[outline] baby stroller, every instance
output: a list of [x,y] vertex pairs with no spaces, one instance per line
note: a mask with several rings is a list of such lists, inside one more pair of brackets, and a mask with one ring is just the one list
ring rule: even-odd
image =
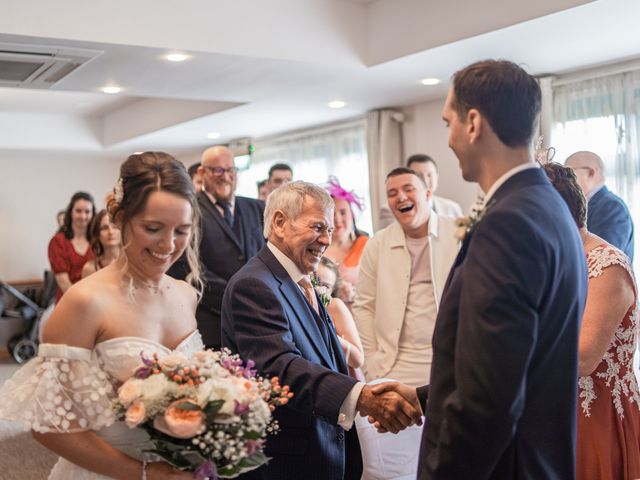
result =
[[[55,279],[50,272],[45,272],[45,278],[43,288],[37,301],[31,298],[12,286],[4,282],[0,281],[0,312],[3,317],[18,318],[22,318],[27,326],[23,332],[15,335],[10,338],[7,345],[9,352],[16,361],[21,364],[26,362],[37,354],[39,325],[41,317],[45,309],[52,301],[56,289]],[[16,306],[11,309],[5,309],[3,291],[16,300]]]

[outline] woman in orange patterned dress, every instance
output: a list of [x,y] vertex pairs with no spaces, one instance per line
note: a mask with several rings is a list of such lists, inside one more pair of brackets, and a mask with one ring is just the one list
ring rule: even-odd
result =
[[630,480],[640,478],[640,394],[633,368],[633,359],[636,348],[640,316],[635,280],[628,257],[622,252],[586,229],[586,202],[572,169],[556,164],[548,164],[544,167],[552,183],[565,200],[578,226],[587,257],[588,271],[588,295],[579,338],[579,366],[577,458],[577,479],[582,480]]

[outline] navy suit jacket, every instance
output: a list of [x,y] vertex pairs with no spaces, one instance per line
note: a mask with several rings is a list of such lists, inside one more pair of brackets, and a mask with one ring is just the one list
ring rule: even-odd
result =
[[224,295],[222,311],[222,344],[244,359],[255,361],[258,372],[270,376],[278,376],[282,384],[289,385],[294,396],[288,404],[276,410],[275,416],[280,426],[279,434],[267,438],[265,453],[272,458],[269,464],[242,476],[243,479],[324,480],[359,479],[361,474],[361,460],[355,427],[347,432],[337,425],[340,406],[357,381],[347,375],[347,367],[333,326],[320,300],[320,316],[314,312],[298,287],[266,245],[258,255],[248,262],[230,281]]
[[570,480],[575,478],[575,449],[578,365],[577,351],[580,325],[586,299],[587,279],[585,255],[577,229],[563,200],[551,185],[541,169],[530,169],[515,174],[497,190],[484,215],[464,241],[446,284],[437,318],[433,340],[434,352],[419,465],[419,479],[557,479]]
[[624,252],[632,262],[634,251],[634,230],[632,221],[627,207],[623,200],[614,194],[604,185],[599,191],[595,193],[588,203],[587,216],[587,229],[592,233],[599,236]]
[[[198,192],[197,197],[202,216],[201,225],[200,260],[203,276],[205,280],[205,289],[196,315],[199,329],[205,345],[219,347],[221,342],[221,310],[223,294],[229,280],[248,260],[256,255],[264,245],[263,226],[264,202],[254,199],[239,196],[235,197],[234,216],[234,224],[233,228],[227,223],[220,212],[204,192]],[[170,270],[169,274],[177,278],[184,278],[188,270],[184,256]]]

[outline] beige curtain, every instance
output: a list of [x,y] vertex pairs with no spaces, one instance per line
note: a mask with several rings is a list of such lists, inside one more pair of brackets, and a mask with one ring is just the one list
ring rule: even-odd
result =
[[404,165],[403,138],[402,124],[404,119],[404,114],[398,111],[384,109],[372,111],[367,114],[367,145],[371,202],[374,232],[378,230],[379,211],[381,206],[386,203],[385,180],[387,174],[391,169]]

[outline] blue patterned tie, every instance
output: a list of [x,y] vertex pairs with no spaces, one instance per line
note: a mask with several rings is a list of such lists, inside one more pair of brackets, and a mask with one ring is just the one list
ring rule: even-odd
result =
[[234,222],[234,218],[231,210],[230,205],[228,202],[222,200],[218,200],[217,203],[222,207],[223,211],[223,216],[226,222],[232,227]]

